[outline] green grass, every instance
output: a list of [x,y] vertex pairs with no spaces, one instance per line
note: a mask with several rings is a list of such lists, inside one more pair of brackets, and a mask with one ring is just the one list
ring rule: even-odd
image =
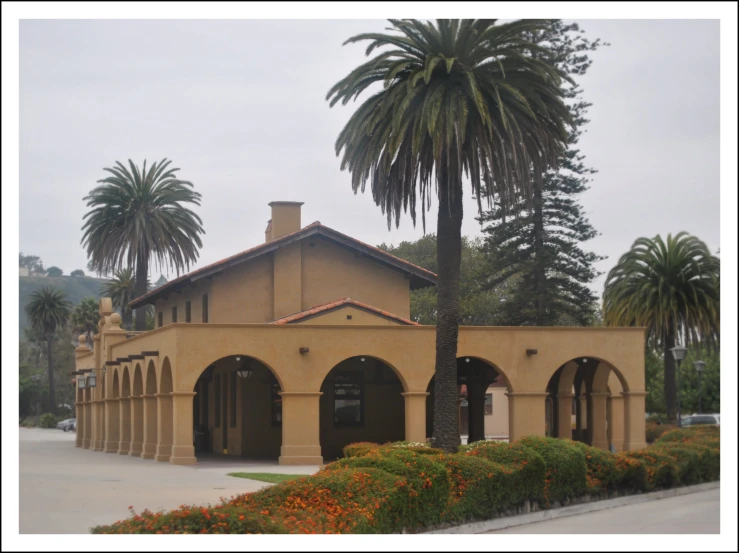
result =
[[305,475],[297,474],[288,474],[266,473],[256,473],[236,472],[234,473],[228,473],[229,476],[273,483],[278,483],[298,478]]

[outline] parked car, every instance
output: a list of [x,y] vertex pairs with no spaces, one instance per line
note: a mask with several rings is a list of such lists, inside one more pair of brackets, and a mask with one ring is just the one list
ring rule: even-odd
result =
[[681,426],[685,427],[701,425],[720,425],[720,414],[694,414],[681,419]]
[[56,427],[57,429],[61,429],[65,432],[68,432],[72,430],[76,430],[76,417],[71,419],[67,419],[59,422]]

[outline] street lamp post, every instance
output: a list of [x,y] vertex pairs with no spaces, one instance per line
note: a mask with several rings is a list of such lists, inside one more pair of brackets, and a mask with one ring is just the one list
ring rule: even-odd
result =
[[680,392],[680,367],[681,363],[685,356],[687,349],[681,346],[676,346],[670,349],[677,363],[676,375],[677,395],[677,422],[678,428],[681,428],[681,415]]
[[706,363],[700,360],[694,362],[695,369],[698,374],[698,413],[701,414],[702,412],[702,372],[704,371]]

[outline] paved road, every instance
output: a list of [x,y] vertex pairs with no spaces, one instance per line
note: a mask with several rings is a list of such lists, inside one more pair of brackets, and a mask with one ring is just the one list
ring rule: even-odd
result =
[[227,476],[227,472],[279,472],[297,474],[311,474],[319,467],[280,467],[273,463],[262,463],[214,458],[194,466],[176,466],[133,457],[87,450],[74,447],[75,434],[56,430],[26,429],[20,428],[20,514],[20,533],[46,534],[53,533],[86,534],[92,526],[111,523],[129,516],[128,505],[133,506],[138,511],[176,508],[183,503],[200,504],[217,503],[220,498],[257,490],[267,485],[261,482]]
[[612,508],[590,513],[523,525],[484,533],[534,534],[720,534],[720,489],[715,489],[690,494],[632,505]]

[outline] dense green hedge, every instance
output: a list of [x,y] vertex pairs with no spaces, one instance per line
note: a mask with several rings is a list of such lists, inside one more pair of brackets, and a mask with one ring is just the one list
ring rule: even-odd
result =
[[174,511],[154,513],[146,511],[114,524],[94,528],[92,533],[392,533],[421,530],[434,525],[482,520],[514,512],[532,501],[546,508],[554,503],[607,492],[638,492],[715,480],[720,476],[720,435],[718,429],[706,427],[671,431],[643,450],[614,454],[569,440],[529,437],[515,443],[479,442],[456,454],[446,454],[422,444],[353,444],[345,448],[345,458],[326,466],[316,474],[280,483],[257,492],[241,495],[214,507],[184,506]]

